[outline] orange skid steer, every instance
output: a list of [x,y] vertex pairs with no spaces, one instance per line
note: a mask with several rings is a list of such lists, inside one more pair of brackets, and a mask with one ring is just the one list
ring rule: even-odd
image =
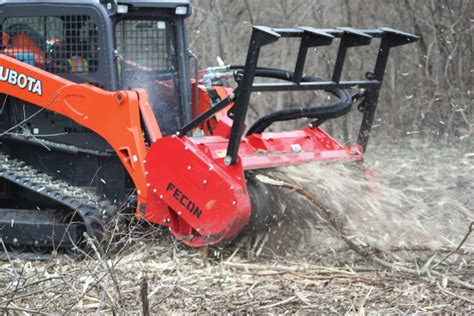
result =
[[[196,247],[215,244],[235,237],[261,212],[267,212],[274,202],[274,191],[252,178],[248,171],[327,160],[361,160],[367,145],[387,62],[391,48],[416,41],[416,36],[387,28],[360,30],[350,28],[318,29],[310,27],[286,28],[253,27],[246,64],[215,67],[191,75],[189,64],[194,57],[188,48],[185,21],[192,11],[188,0],[122,1],[105,0],[80,2],[65,0],[32,2],[7,0],[0,3],[2,36],[0,56],[0,237],[10,252],[42,255],[53,249],[69,249],[83,245],[84,231],[100,240],[104,228],[120,209],[131,208],[138,219],[169,227],[171,233],[187,245]],[[322,90],[335,96],[338,101],[327,105],[311,107],[294,107],[269,113],[247,127],[246,120],[251,94],[255,92],[307,91]],[[348,48],[370,44],[374,38],[380,39],[374,68],[361,80],[341,81]],[[260,67],[258,63],[261,49],[284,38],[300,39],[299,53],[293,70],[285,70]],[[363,117],[357,144],[343,147],[320,127],[324,122],[350,113],[356,98]],[[304,74],[307,53],[311,48],[330,45],[337,42],[339,46],[332,78],[322,79]],[[311,120],[310,127],[292,131],[266,132],[273,123],[303,118]],[[235,89],[222,85],[222,79],[235,79]],[[359,89],[356,95],[350,94],[350,89]],[[270,78],[257,82],[255,78]]]

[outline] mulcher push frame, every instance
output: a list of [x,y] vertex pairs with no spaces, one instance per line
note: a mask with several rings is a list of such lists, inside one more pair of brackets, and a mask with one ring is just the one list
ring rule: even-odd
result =
[[[241,77],[238,81],[238,87],[233,95],[223,100],[217,105],[198,117],[182,129],[179,133],[184,134],[204,121],[231,103],[235,101],[233,108],[228,112],[232,114],[233,123],[226,156],[226,164],[231,165],[236,164],[239,148],[244,132],[247,113],[251,94],[255,92],[325,90],[347,89],[354,88],[365,89],[363,99],[358,108],[364,113],[357,142],[365,152],[367,146],[387,63],[391,48],[411,43],[417,40],[417,36],[389,28],[369,29],[355,29],[347,27],[343,27],[332,29],[318,29],[310,27],[290,28],[271,28],[263,26],[254,26],[246,60]],[[294,71],[286,83],[253,83],[257,71],[261,48],[276,42],[282,38],[301,38],[300,46]],[[366,73],[366,79],[345,81],[341,79],[348,49],[352,47],[369,45],[374,37],[381,39],[374,70]],[[331,79],[325,80],[302,81],[308,50],[313,47],[332,45],[334,38],[340,38],[339,46],[334,68]]]

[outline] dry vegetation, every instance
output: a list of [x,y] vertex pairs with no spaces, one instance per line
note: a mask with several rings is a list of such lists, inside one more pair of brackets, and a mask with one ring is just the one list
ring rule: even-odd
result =
[[[106,245],[89,258],[78,263],[63,256],[45,262],[3,261],[0,270],[0,305],[3,310],[32,313],[71,312],[140,313],[145,301],[152,312],[212,312],[216,311],[269,312],[323,311],[336,313],[407,312],[423,311],[472,312],[474,305],[474,235],[468,235],[469,224],[474,220],[473,204],[474,156],[464,148],[429,146],[420,141],[408,140],[402,144],[374,146],[367,163],[373,168],[378,184],[372,194],[357,169],[341,165],[310,165],[304,168],[288,168],[272,172],[267,177],[282,178],[293,186],[293,195],[301,193],[327,208],[308,207],[307,199],[305,210],[290,204],[280,224],[257,236],[240,238],[231,244],[199,250],[189,249],[171,240],[166,232],[134,225],[114,248]],[[298,192],[299,187],[311,179],[311,183]]]
[[[367,155],[367,165],[373,170],[377,185],[368,184],[360,169],[341,165],[310,165],[303,168],[287,168],[266,173],[262,180],[281,187],[284,197],[299,196],[285,205],[281,222],[256,236],[246,236],[226,245],[198,250],[186,248],[170,238],[168,233],[136,225],[131,226],[128,234],[101,248],[80,263],[59,255],[46,262],[5,261],[0,263],[0,311],[11,314],[72,313],[141,313],[143,309],[153,312],[248,312],[252,313],[319,312],[343,314],[437,312],[474,312],[474,233],[471,234],[474,217],[474,164],[472,79],[472,0],[441,1],[385,1],[383,6],[377,1],[265,1],[222,1],[204,0],[194,4],[196,16],[191,22],[193,46],[207,65],[214,63],[214,56],[220,56],[227,62],[242,62],[251,23],[283,26],[298,25],[326,26],[351,25],[357,27],[390,26],[423,35],[424,39],[415,46],[405,48],[396,53],[389,66],[378,116],[379,121]],[[326,126],[344,139],[351,137],[357,116]],[[267,58],[275,60],[278,67],[294,61],[287,56],[295,53],[289,44],[280,52],[268,52]],[[273,103],[265,96],[259,96],[253,100],[254,115],[263,113]],[[361,58],[354,58],[349,76],[358,73]],[[280,97],[274,107],[278,108],[297,100]],[[370,58],[362,58],[364,67],[370,63]]]

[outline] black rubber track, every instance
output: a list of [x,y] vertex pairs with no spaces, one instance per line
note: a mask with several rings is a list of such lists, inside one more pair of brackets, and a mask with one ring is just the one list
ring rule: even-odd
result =
[[[58,204],[62,205],[64,209],[69,209],[68,214],[76,214],[83,224],[84,228],[88,235],[95,238],[99,241],[102,239],[105,227],[118,211],[116,206],[81,187],[77,187],[63,181],[55,179],[48,175],[37,170],[21,161],[12,158],[0,152],[0,177],[25,189],[33,192]],[[85,243],[77,246],[84,247]]]

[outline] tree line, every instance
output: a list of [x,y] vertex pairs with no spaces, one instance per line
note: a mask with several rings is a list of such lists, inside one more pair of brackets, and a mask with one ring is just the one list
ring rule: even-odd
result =
[[[336,0],[200,0],[193,3],[194,16],[189,20],[190,46],[198,54],[200,67],[216,65],[217,55],[227,63],[243,64],[246,56],[252,25],[263,25],[277,27],[310,26],[318,28],[330,28],[340,26],[350,26],[356,28],[368,28],[389,27],[422,36],[417,43],[394,49],[388,64],[374,127],[382,132],[395,129],[407,134],[431,135],[439,139],[472,140],[474,132],[474,107],[473,88],[474,84],[473,43],[474,26],[473,22],[474,0],[366,0],[362,1]],[[249,121],[271,111],[292,106],[308,106],[328,102],[325,95],[305,92],[297,93],[258,94],[252,97]],[[264,49],[260,65],[293,70],[299,46],[296,41],[286,40]],[[378,44],[375,40],[371,47],[352,48],[344,69],[345,79],[362,79],[366,71],[373,70]],[[324,78],[330,78],[337,51],[337,42],[330,47],[317,48],[309,54],[305,72]],[[327,124],[327,128],[344,140],[353,139],[360,121],[360,114],[354,111],[350,115]],[[291,128],[300,127],[307,122],[293,122],[276,128]]]

